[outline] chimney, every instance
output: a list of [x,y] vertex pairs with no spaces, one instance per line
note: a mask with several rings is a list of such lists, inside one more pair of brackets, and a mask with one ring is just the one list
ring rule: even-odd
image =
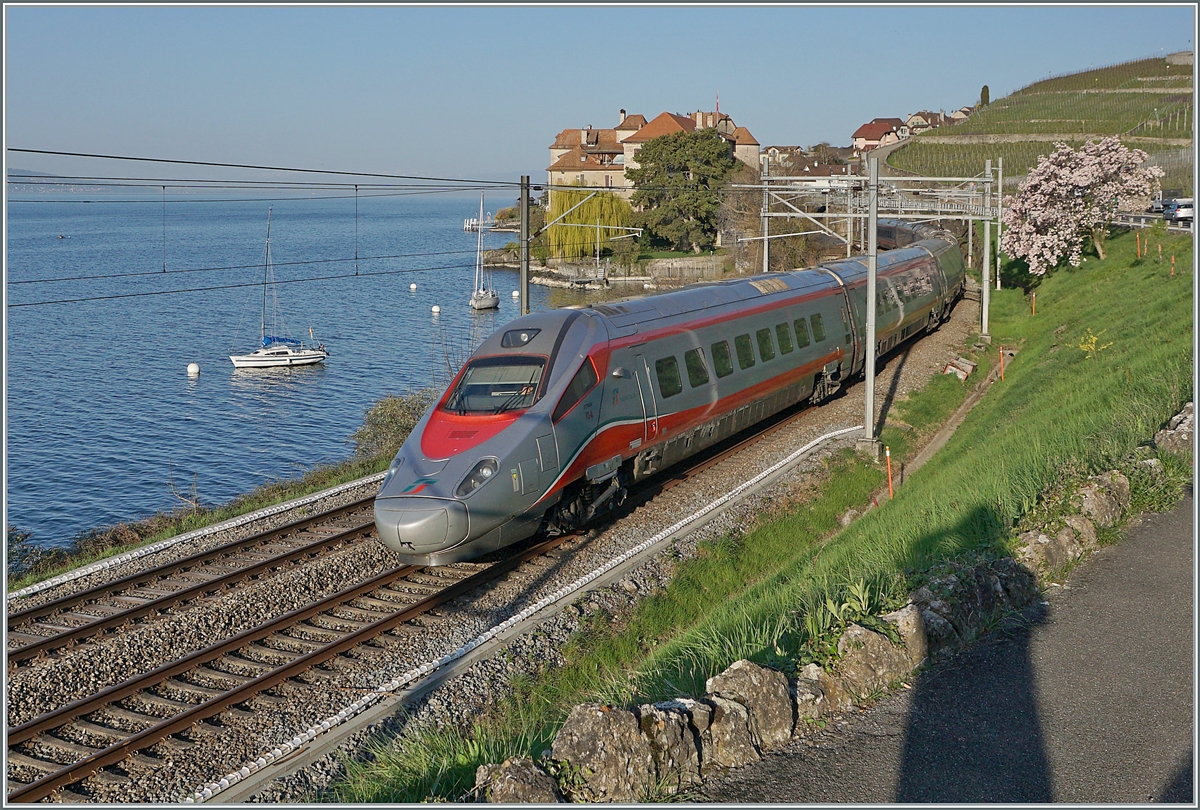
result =
[[696,123],[697,127],[702,126],[702,114],[699,110],[693,113],[693,119]]
[[619,124],[621,124],[625,121],[626,117],[626,110],[622,109],[619,112]]

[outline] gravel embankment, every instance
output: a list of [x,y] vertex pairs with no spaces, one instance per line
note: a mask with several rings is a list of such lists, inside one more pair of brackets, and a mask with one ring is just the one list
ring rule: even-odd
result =
[[[517,570],[475,600],[462,599],[388,636],[380,646],[369,646],[329,664],[316,679],[318,690],[291,683],[274,690],[281,700],[253,701],[254,714],[222,718],[222,726],[204,724],[184,736],[192,745],[186,752],[163,744],[148,752],[164,760],[161,766],[133,766],[130,783],[91,779],[84,785],[91,800],[113,802],[175,802],[349,704],[360,694],[420,663],[438,658],[526,606],[592,570],[750,478],[805,443],[832,430],[862,423],[864,386],[855,383],[845,394],[804,416],[759,445],[672,489],[670,493],[573,543],[559,560],[544,558]],[[136,672],[152,669],[180,649],[202,646],[199,640],[227,636],[396,564],[382,544],[364,543],[225,597],[204,601],[172,613],[132,635],[104,639],[50,665],[38,665],[13,673],[8,686],[10,726]],[[432,725],[466,727],[504,693],[512,676],[561,660],[561,649],[586,615],[602,609],[618,615],[668,582],[679,560],[693,556],[700,541],[751,528],[758,517],[815,485],[824,457],[854,441],[840,438],[819,449],[772,488],[744,501],[647,563],[617,585],[598,591],[508,645],[499,653],[432,691],[410,708],[410,716],[357,732],[342,749],[349,757],[362,753],[369,735],[378,732],[403,738],[407,730]],[[958,354],[977,325],[978,303],[961,300],[948,324],[883,364],[876,382],[877,411],[925,383]],[[253,800],[277,802],[299,801],[318,793],[340,775],[341,767],[333,756],[275,783]],[[232,540],[232,535],[220,533],[161,553],[184,556]],[[105,582],[164,561],[164,556],[156,555],[102,572]],[[57,589],[34,596],[39,603],[64,593]],[[272,526],[296,519],[300,515],[278,515]],[[341,503],[370,493],[341,493]],[[72,586],[89,588],[96,581],[90,576]],[[266,527],[236,529],[243,535]]]

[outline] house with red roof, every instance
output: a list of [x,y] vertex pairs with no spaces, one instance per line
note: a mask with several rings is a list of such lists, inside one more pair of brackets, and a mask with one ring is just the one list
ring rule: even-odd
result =
[[859,127],[852,136],[855,152],[860,154],[875,148],[896,143],[909,136],[909,128],[903,120],[898,118],[875,118],[870,122]]
[[738,127],[726,113],[700,111],[687,115],[664,112],[648,122],[643,115],[628,115],[621,109],[618,125],[611,129],[566,129],[560,132],[550,148],[551,163],[547,168],[550,185],[578,185],[619,189],[622,196],[628,199],[633,190],[633,183],[625,177],[626,168],[637,168],[636,155],[641,146],[652,139],[681,132],[693,132],[699,129],[714,129],[727,142],[734,157],[754,167],[758,166],[759,144],[745,127]]

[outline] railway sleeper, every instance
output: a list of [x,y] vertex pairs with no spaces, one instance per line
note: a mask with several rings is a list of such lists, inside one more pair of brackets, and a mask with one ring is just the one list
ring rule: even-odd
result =
[[9,748],[6,754],[6,760],[11,772],[12,768],[24,769],[25,773],[20,773],[15,778],[10,774],[8,782],[20,781],[24,785],[60,770],[62,764],[37,757],[18,751]]
[[290,629],[288,637],[305,641],[318,641],[326,643],[342,638],[344,634],[335,630],[314,624],[310,619]]
[[250,659],[236,653],[226,653],[220,660],[232,669],[238,669],[246,671],[246,674],[256,677],[275,668],[272,665]]
[[168,718],[194,708],[196,704],[178,700],[147,691],[142,691],[125,699],[136,704],[141,702],[152,712],[162,712],[162,714],[151,715],[161,719]]
[[231,682],[235,685],[241,685],[254,679],[253,677],[214,669],[205,665],[200,665],[191,670],[194,674],[203,676],[211,680],[218,682]]
[[159,688],[170,689],[189,698],[193,698],[198,702],[224,694],[227,690],[209,687],[180,680],[176,678],[171,678],[160,684]]
[[27,749],[46,756],[64,765],[70,764],[91,756],[101,749],[64,739],[53,734],[43,734],[25,744]]
[[289,635],[278,635],[274,637],[274,641],[282,645],[281,648],[302,655],[324,647],[329,642],[302,638],[287,634]]
[[100,709],[98,713],[112,718],[116,727],[121,728],[123,724],[129,727],[129,733],[136,733],[156,724],[160,721],[158,717],[126,708],[117,704],[111,704]]
[[289,663],[303,656],[303,654],[267,646],[257,642],[252,642],[240,648],[239,653],[252,652],[266,660],[261,662],[273,669],[282,664]]
[[389,615],[394,612],[399,608],[405,606],[393,601],[389,601],[368,596],[360,596],[354,601],[379,609]]
[[71,725],[75,728],[98,739],[108,741],[108,744],[127,738],[129,736],[129,732],[124,731],[107,726],[101,725],[82,719],[76,719],[71,721]]

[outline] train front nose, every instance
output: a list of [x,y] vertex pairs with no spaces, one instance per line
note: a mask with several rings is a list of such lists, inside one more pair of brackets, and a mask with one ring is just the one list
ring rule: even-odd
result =
[[375,522],[382,542],[400,554],[427,554],[455,547],[467,539],[469,528],[469,520],[466,506],[460,501],[438,498],[393,497],[376,499],[374,507]]

